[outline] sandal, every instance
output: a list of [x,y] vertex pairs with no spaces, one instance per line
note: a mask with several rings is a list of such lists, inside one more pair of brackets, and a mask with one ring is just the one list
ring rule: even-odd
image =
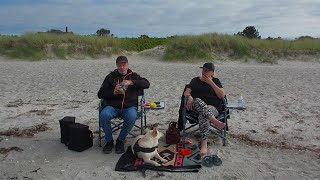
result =
[[217,155],[213,155],[209,156],[210,155],[206,156],[202,159],[202,165],[206,166],[207,167],[212,167],[213,165],[218,166],[222,165],[222,161]]

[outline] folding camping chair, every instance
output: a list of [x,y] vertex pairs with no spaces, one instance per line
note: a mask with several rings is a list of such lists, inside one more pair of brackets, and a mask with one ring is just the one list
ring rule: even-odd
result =
[[[140,99],[138,103],[137,120],[141,119],[140,120],[140,125],[136,125],[136,124],[133,126],[139,129],[140,129],[140,134],[143,134],[146,127],[146,110],[145,105],[144,107],[145,101],[144,90],[142,89],[139,94],[139,98],[137,99]],[[102,135],[102,128],[100,122],[100,112],[106,107],[105,102],[108,100],[102,99],[101,98],[98,109],[99,111],[99,128],[98,132],[99,138],[99,147],[103,146],[102,145],[102,140],[104,137],[104,135]],[[112,133],[118,131],[121,127],[123,123],[123,121],[119,116],[111,121],[112,125]],[[135,137],[138,136],[130,132],[129,134]],[[119,122],[115,122],[115,119],[119,119]]]
[[[182,130],[182,142],[185,142],[186,137],[187,137],[196,132],[200,130],[199,128],[194,129],[190,129],[198,125],[198,119],[197,115],[186,109],[187,97],[186,97],[182,94],[180,107],[179,112],[178,127],[181,132]],[[224,128],[220,130],[217,128],[211,123],[210,124],[211,127],[210,130],[221,138],[224,146],[226,145],[227,137],[228,125],[228,121],[227,121],[230,117],[230,112],[227,106],[227,100],[226,95],[221,101],[222,106],[223,110],[216,118],[218,120],[225,123],[225,127]],[[187,120],[191,124],[187,126]],[[183,92],[184,92],[188,85],[186,85]]]

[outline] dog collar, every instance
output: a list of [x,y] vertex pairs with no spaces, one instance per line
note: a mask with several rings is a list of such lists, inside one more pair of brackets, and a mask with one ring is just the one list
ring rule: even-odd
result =
[[137,157],[137,152],[151,153],[152,152],[156,150],[157,147],[158,149],[158,146],[155,146],[151,148],[147,148],[139,146],[138,141],[139,143],[140,138],[139,140],[137,140],[133,147],[135,154]]

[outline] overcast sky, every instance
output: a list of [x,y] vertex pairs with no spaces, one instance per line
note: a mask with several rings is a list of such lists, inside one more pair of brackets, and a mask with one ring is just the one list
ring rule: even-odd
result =
[[164,37],[173,35],[192,34],[198,34],[215,32],[220,33],[233,34],[243,30],[247,26],[255,26],[263,38],[270,36],[273,37],[294,38],[307,35],[315,37],[320,37],[320,0],[0,0],[0,34],[14,34],[18,35],[28,32],[46,31],[52,29],[59,29],[64,31],[67,25],[69,30],[77,34],[94,34],[98,29],[103,28],[109,29],[115,36],[122,37],[136,37],[144,34],[150,36]]

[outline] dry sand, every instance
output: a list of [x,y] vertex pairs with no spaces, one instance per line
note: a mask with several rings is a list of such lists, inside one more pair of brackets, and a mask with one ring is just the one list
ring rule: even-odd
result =
[[[315,61],[304,62],[300,61],[280,61],[275,65],[267,64],[232,62],[216,62],[217,75],[223,83],[229,102],[233,102],[240,93],[246,99],[247,111],[233,111],[230,121],[229,141],[226,147],[214,136],[210,142],[210,154],[216,154],[224,161],[222,166],[209,168],[203,167],[199,173],[175,173],[151,171],[146,171],[145,176],[139,172],[114,172],[115,165],[120,156],[116,154],[105,155],[97,145],[96,133],[93,147],[81,153],[68,150],[66,146],[60,143],[60,130],[58,120],[65,116],[75,116],[77,122],[89,125],[91,130],[96,131],[98,127],[97,108],[99,101],[96,94],[106,74],[115,68],[115,57],[97,60],[54,60],[37,62],[17,61],[9,61],[4,58],[0,58],[0,134],[0,178],[5,179],[155,179],[270,179],[320,179],[320,68],[320,63]],[[165,132],[169,121],[177,121],[180,97],[185,84],[189,83],[192,77],[197,76],[201,73],[199,67],[204,63],[182,63],[162,62],[155,59],[138,56],[129,56],[130,65],[132,69],[150,80],[151,86],[146,92],[147,101],[156,100],[165,101],[166,105],[165,110],[149,111],[147,115],[148,124],[159,122],[161,131]],[[133,138],[129,138],[126,147],[130,142]],[[12,128],[19,128],[11,132]]]

